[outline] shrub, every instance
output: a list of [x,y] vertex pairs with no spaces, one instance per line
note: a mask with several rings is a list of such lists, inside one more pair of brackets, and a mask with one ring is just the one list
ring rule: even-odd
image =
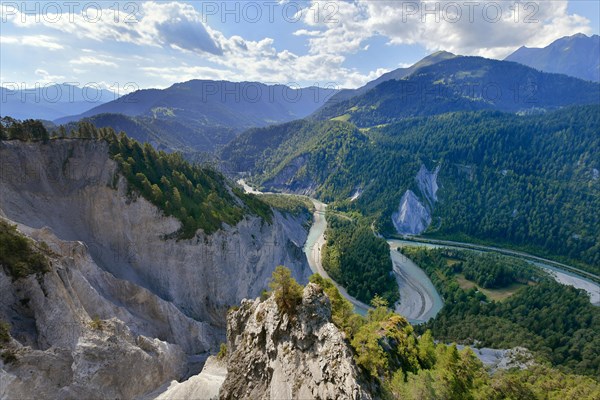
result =
[[347,335],[351,336],[355,331],[353,327],[353,323],[356,322],[353,317],[354,316],[360,320],[362,318],[358,315],[353,313],[353,305],[345,298],[341,295],[339,291],[331,280],[324,278],[318,274],[314,274],[309,278],[309,282],[317,284],[322,288],[329,298],[331,303],[332,317],[334,324],[343,330]]
[[219,360],[223,360],[227,355],[227,346],[225,343],[221,343],[220,345],[220,349],[217,355],[217,359]]
[[260,301],[263,302],[267,300],[270,296],[272,294],[268,291],[267,290],[263,290],[261,293],[260,297]]
[[7,322],[0,320],[0,348],[2,348],[4,344],[10,341],[10,326]]
[[6,350],[1,353],[1,357],[4,363],[7,364],[17,361],[16,352],[15,354],[14,350]]
[[97,316],[95,316],[89,324],[90,328],[96,330],[100,330],[100,332],[103,328],[103,321]]

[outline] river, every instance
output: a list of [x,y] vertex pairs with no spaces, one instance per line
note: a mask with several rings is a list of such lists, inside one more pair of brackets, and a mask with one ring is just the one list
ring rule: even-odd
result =
[[[414,263],[396,251],[392,241],[390,245],[390,252],[393,263],[393,270],[399,289],[401,300],[395,307],[395,312],[403,316],[413,324],[425,322],[436,315],[443,305],[442,299],[425,273]],[[321,261],[321,250],[325,240],[325,233],[327,226],[325,215],[327,205],[313,198],[308,198],[313,202],[315,209],[313,216],[313,223],[309,231],[304,250],[310,267],[313,273],[318,273],[324,277],[331,280],[343,296],[353,304],[355,312],[364,316],[371,307],[350,295],[345,288],[336,283],[323,268]],[[237,181],[247,193],[258,194],[265,194],[248,185],[244,180]]]
[[321,262],[321,250],[325,242],[325,232],[327,225],[325,214],[327,205],[315,199],[310,198],[316,208],[313,217],[313,224],[310,230],[304,247],[304,251],[307,256],[309,265],[313,273],[317,273],[326,278],[331,280],[343,296],[353,304],[355,312],[364,316],[370,307],[347,293],[345,289],[330,278],[328,274],[324,269]]
[[411,260],[396,250],[398,246],[395,240],[387,240],[390,247],[390,252],[393,264],[393,270],[398,284],[400,295],[400,301],[395,308],[395,312],[406,317],[412,324],[426,322],[430,319],[436,316],[443,306],[443,301],[433,284],[424,271],[420,268]]
[[[395,307],[395,312],[405,317],[410,322],[414,324],[423,323],[436,316],[443,306],[443,301],[433,284],[422,269],[409,259],[397,251],[398,247],[407,246],[461,248],[467,247],[477,251],[495,251],[496,249],[488,247],[454,242],[432,243],[428,241],[387,239],[390,249],[394,275],[398,284],[401,300]],[[343,296],[352,303],[356,312],[364,316],[371,307],[348,294],[344,288],[331,279],[321,264],[321,250],[325,240],[325,232],[327,225],[325,214],[327,205],[313,198],[309,198],[313,203],[315,207],[313,222],[308,234],[304,249],[310,267],[313,273],[318,273],[333,282]],[[531,256],[530,262],[550,273],[559,283],[571,285],[584,290],[589,294],[592,304],[600,306],[600,285],[588,279],[550,264],[543,259],[535,256]],[[263,194],[241,180],[237,181],[247,193]],[[510,254],[516,257],[528,255],[523,253]]]

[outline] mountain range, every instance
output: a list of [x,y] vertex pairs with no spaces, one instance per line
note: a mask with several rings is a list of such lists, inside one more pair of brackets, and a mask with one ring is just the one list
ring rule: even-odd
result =
[[408,71],[400,70],[397,75],[408,74],[401,79],[386,80],[369,91],[359,90],[356,96],[336,103],[330,102],[315,113],[312,117],[321,120],[334,119],[351,122],[360,127],[366,127],[389,123],[413,116],[433,115],[457,111],[493,110],[525,113],[556,109],[567,105],[596,103],[600,98],[600,85],[563,75],[544,73],[517,63],[474,57],[440,57],[439,62],[425,62],[420,67],[418,63]]
[[[598,85],[563,75],[551,74],[538,71],[558,72],[590,80],[598,70],[598,36],[588,37],[582,34],[558,40],[544,49],[520,49],[506,59],[517,63],[456,55],[442,51],[430,55],[410,67],[393,70],[357,89],[304,88],[294,89],[284,85],[266,85],[261,83],[196,80],[175,84],[168,88],[140,90],[101,104],[89,104],[77,98],[70,103],[31,104],[15,101],[21,94],[14,93],[4,105],[2,114],[20,118],[33,117],[53,120],[57,124],[69,124],[68,129],[73,129],[76,122],[85,118],[98,127],[110,127],[142,142],[149,142],[158,149],[188,153],[213,152],[229,143],[245,130],[283,123],[308,117],[320,120],[334,119],[351,122],[362,128],[384,124],[415,116],[424,116],[456,111],[496,110],[509,112],[532,113],[556,109],[566,105],[595,103],[600,97]],[[581,74],[571,68],[570,64],[593,73]],[[103,92],[102,99],[111,98]]]
[[523,46],[506,58],[505,60],[517,62],[545,72],[564,74],[589,81],[600,82],[600,36],[597,35],[587,36],[583,34],[576,34],[576,35],[560,38],[544,48],[528,48]]
[[597,178],[600,170],[597,133],[600,99],[600,84],[560,74],[542,72],[518,63],[437,53],[410,68],[395,71],[353,92],[341,92],[307,119],[247,131],[222,148],[219,153],[223,168],[233,174],[242,173],[267,190],[309,194],[342,211],[355,211],[374,219],[383,233],[422,234],[453,239],[480,240],[521,248],[529,248],[541,254],[567,259],[589,270],[598,271],[598,217],[587,211],[598,207]]
[[99,89],[95,84],[81,87],[67,84],[58,84],[39,86],[32,88],[25,88],[15,85],[4,84],[8,87],[0,87],[0,116],[10,116],[17,119],[39,119],[52,121],[75,113],[80,114],[97,106],[117,99],[119,94],[103,89]]
[[228,142],[245,129],[270,125],[303,118],[312,113],[327,101],[336,91],[335,89],[312,87],[296,89],[283,85],[267,85],[255,82],[238,82],[199,80],[194,80],[176,84],[166,89],[150,89],[137,91],[110,102],[98,106],[81,114],[58,119],[54,123],[63,124],[87,118],[98,126],[112,127],[116,130],[126,130],[131,137],[167,150],[198,151],[209,151]]
[[326,104],[327,105],[335,104],[353,97],[364,94],[375,87],[384,82],[392,80],[400,80],[410,75],[420,68],[434,64],[444,60],[455,58],[457,56],[451,53],[444,51],[439,51],[428,56],[411,66],[406,68],[399,68],[389,72],[385,73],[376,79],[357,89],[343,89],[331,97]]

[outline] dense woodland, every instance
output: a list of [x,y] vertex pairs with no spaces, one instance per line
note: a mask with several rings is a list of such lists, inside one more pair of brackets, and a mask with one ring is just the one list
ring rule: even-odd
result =
[[[493,112],[452,113],[432,117],[412,118],[380,127],[359,130],[349,123],[330,121],[319,124],[312,120],[249,132],[226,147],[224,157],[230,154],[229,163],[245,167],[243,152],[245,144],[263,151],[251,161],[256,181],[268,187],[296,190],[316,187],[316,196],[341,211],[356,210],[367,216],[377,218],[377,227],[384,235],[394,232],[391,217],[405,191],[411,189],[420,196],[415,177],[423,164],[432,170],[439,165],[437,202],[434,206],[433,223],[425,234],[436,237],[497,244],[571,262],[596,273],[600,272],[600,189],[600,139],[596,131],[600,123],[600,106],[578,106],[540,115],[523,116]],[[349,199],[358,188],[362,195],[354,202]]]
[[117,135],[111,128],[97,128],[88,122],[80,122],[76,130],[68,132],[63,127],[54,132],[52,137],[40,121],[27,120],[22,122],[3,117],[1,125],[0,138],[48,142],[52,138],[72,138],[107,141],[111,158],[117,162],[120,171],[128,181],[131,195],[140,194],[168,215],[177,218],[183,225],[175,237],[183,239],[192,238],[199,228],[209,235],[222,227],[223,223],[235,225],[248,214],[261,216],[269,224],[272,219],[272,212],[269,206],[255,196],[246,194],[239,188],[229,185],[221,174],[212,169],[190,164],[178,153],[168,153],[157,151],[147,143],[143,145],[121,133]]
[[330,276],[347,290],[349,294],[368,304],[376,296],[382,297],[390,304],[395,304],[399,299],[398,287],[392,272],[392,264],[389,253],[389,246],[385,240],[375,236],[368,222],[356,215],[354,220],[349,218],[328,213],[327,217],[328,227],[325,233],[327,242],[323,247],[321,256],[324,268]]
[[42,122],[38,120],[34,120],[30,119],[22,121],[16,120],[10,117],[5,117],[0,118],[0,140],[16,140],[29,141],[31,140],[47,142],[50,138],[50,134]]
[[526,284],[532,281],[536,282],[546,275],[538,268],[523,260],[501,256],[491,253],[475,253],[467,251],[446,250],[444,254],[455,273],[462,273],[467,279],[476,283],[481,287],[490,289],[507,287],[512,284],[517,283],[522,283]]
[[[548,277],[539,277],[537,284],[525,286],[503,301],[491,301],[478,289],[462,290],[456,279],[457,270],[455,265],[447,261],[456,256],[443,249],[428,249],[405,247],[402,251],[425,271],[444,300],[444,306],[437,317],[418,329],[423,332],[429,328],[437,340],[448,342],[456,341],[460,343],[471,344],[475,342],[481,347],[508,348],[522,346],[534,351],[537,355],[568,372],[596,376],[600,375],[600,308],[592,305],[586,293],[570,286],[561,285]],[[505,262],[507,272],[515,262],[511,257],[495,256],[497,262]],[[483,264],[489,263],[489,257],[472,253],[474,263],[481,257]],[[503,274],[506,279],[510,275]]]

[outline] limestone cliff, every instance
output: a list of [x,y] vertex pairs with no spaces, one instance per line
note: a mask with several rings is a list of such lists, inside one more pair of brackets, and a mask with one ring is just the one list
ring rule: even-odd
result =
[[289,267],[297,281],[306,282],[310,271],[302,249],[307,233],[302,219],[275,212],[272,224],[250,215],[235,226],[226,226],[210,236],[201,231],[191,240],[166,239],[181,226],[176,219],[164,216],[156,207],[144,199],[128,193],[127,183],[109,156],[106,143],[92,140],[53,140],[46,144],[12,141],[0,143],[0,215],[18,223],[20,231],[33,239],[47,242],[56,254],[52,271],[41,276],[15,280],[0,272],[0,318],[9,322],[13,339],[10,345],[17,357],[16,363],[0,364],[0,398],[31,397],[54,398],[130,398],[151,392],[166,382],[183,378],[197,372],[196,355],[215,351],[224,337],[226,310],[244,298],[258,296],[265,287],[275,266],[283,264]]
[[359,371],[353,360],[353,354],[342,333],[331,321],[331,308],[329,300],[320,287],[310,283],[304,290],[302,302],[294,316],[280,313],[273,296],[264,302],[244,300],[238,310],[229,314],[227,335],[228,355],[228,372],[220,392],[220,399],[370,399],[371,397],[361,384]]
[[392,216],[392,222],[397,232],[401,234],[416,235],[420,234],[428,228],[432,221],[432,216],[434,207],[437,200],[437,195],[438,187],[437,178],[439,171],[439,166],[433,171],[429,171],[423,164],[415,177],[416,189],[418,195],[411,190],[407,190],[402,197],[397,211]]

